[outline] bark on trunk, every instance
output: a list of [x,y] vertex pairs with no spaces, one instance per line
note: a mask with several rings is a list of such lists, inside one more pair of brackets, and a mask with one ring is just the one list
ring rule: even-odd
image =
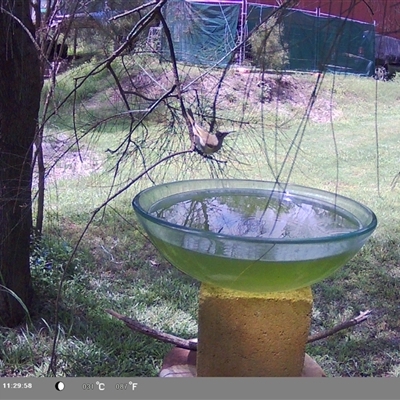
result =
[[33,294],[29,264],[30,242],[32,223],[31,194],[32,178],[31,166],[32,162],[32,146],[36,131],[42,85],[38,53],[33,42],[34,31],[29,8],[29,0],[0,0],[0,72],[0,325],[12,327],[23,321],[25,312],[19,301],[23,302],[29,309]]

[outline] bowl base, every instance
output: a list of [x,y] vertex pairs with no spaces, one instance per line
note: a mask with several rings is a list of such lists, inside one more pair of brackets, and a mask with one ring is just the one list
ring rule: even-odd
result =
[[[180,377],[197,377],[196,362],[197,351],[193,350],[189,350],[177,347],[175,347],[168,352],[163,361],[163,364],[158,377],[171,377],[175,378]],[[323,370],[316,361],[307,354],[305,354],[304,363],[301,375],[301,377],[327,377]]]

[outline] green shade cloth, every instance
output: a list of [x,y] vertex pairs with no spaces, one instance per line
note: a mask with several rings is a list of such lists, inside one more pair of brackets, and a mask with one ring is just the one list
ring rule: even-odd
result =
[[[289,62],[286,68],[291,70],[312,71],[334,71],[369,76],[374,75],[375,63],[375,25],[343,18],[320,16],[291,9],[285,11],[281,19],[282,23],[280,31],[282,42],[288,51]],[[170,29],[175,54],[178,61],[198,65],[217,65],[223,67],[237,59],[233,51],[239,42],[241,28],[250,33],[276,10],[276,7],[248,4],[245,24],[241,23],[241,2],[223,3],[213,2],[209,3],[184,0],[169,0],[164,8],[163,12]],[[170,61],[170,50],[164,31],[161,42],[162,56]]]

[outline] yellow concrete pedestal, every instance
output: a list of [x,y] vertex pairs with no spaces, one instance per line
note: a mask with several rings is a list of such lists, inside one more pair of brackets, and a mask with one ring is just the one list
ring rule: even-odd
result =
[[311,288],[305,288],[294,291],[259,294],[233,291],[220,288],[206,284],[202,284],[200,292],[199,305],[199,322],[197,361],[197,377],[301,377],[303,368],[305,355],[305,348],[310,327],[310,319],[312,307],[312,297]]

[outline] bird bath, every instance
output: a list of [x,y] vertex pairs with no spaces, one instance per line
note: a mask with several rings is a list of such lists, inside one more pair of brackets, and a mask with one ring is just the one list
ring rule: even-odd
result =
[[[309,326],[312,301],[310,286],[334,273],[358,252],[375,229],[377,222],[375,214],[368,208],[351,199],[325,191],[295,185],[261,181],[220,179],[173,182],[152,187],[139,193],[133,200],[134,210],[154,245],[166,259],[183,272],[202,282],[199,309],[199,342],[197,365],[198,376],[296,376],[300,373]],[[277,368],[277,358],[284,361]],[[233,364],[245,365],[237,369]],[[297,362],[292,362],[298,353]],[[248,356],[250,346],[252,357]],[[297,365],[292,369],[288,364]],[[264,358],[272,360],[265,363]],[[232,357],[226,353],[235,353]]]

